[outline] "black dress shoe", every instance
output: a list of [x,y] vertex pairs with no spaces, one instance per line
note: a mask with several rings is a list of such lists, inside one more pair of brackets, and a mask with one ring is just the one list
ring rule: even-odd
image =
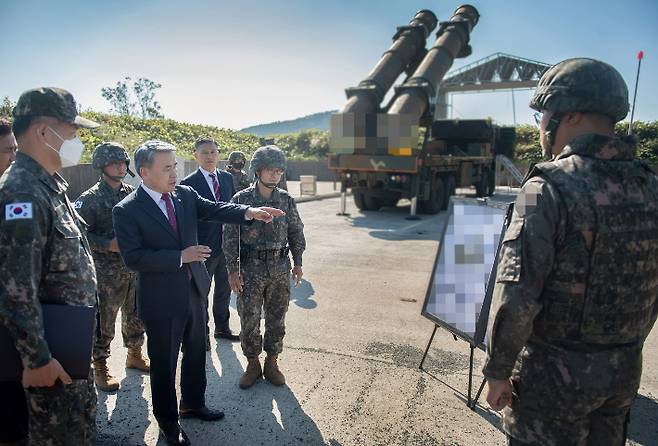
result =
[[189,439],[184,431],[177,421],[161,421],[163,422],[158,422],[160,430],[164,436],[167,444],[170,445],[190,445],[191,443]]
[[215,421],[220,420],[224,418],[224,414],[222,411],[209,409],[209,408],[205,406],[199,409],[188,409],[180,408],[179,413],[181,418],[197,418],[204,421]]
[[221,338],[229,340],[234,342],[240,340],[239,335],[234,334],[229,330],[227,331],[215,331],[214,333],[214,337],[217,338]]

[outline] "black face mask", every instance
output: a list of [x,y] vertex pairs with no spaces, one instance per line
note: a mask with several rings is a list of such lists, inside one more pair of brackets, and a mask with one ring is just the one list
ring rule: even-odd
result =
[[235,170],[241,170],[243,169],[245,164],[243,163],[235,163],[230,166],[230,167]]

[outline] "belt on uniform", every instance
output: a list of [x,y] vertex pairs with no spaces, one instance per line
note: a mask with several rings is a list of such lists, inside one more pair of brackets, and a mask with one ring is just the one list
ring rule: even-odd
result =
[[258,259],[264,261],[287,257],[289,250],[288,246],[283,248],[267,250],[246,250],[243,248],[241,252],[241,257],[246,260],[247,259]]

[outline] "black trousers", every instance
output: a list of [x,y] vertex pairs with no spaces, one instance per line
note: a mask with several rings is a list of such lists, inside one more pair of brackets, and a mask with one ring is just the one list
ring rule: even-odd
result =
[[[206,267],[209,274],[214,280],[213,305],[213,318],[215,325],[215,331],[229,331],[229,319],[230,315],[229,308],[231,291],[228,280],[228,273],[226,267],[225,258],[221,250],[218,255],[213,256],[205,262]],[[206,313],[208,306],[208,300],[206,300]]]
[[144,320],[147,337],[148,354],[150,359],[150,376],[153,410],[155,416],[158,421],[174,421],[178,419],[178,409],[175,378],[179,351],[183,351],[180,380],[181,392],[181,406],[192,409],[198,409],[205,406],[206,375],[205,371],[206,351],[206,319],[205,300],[199,293],[194,285],[190,282],[189,304],[187,313],[166,319]]
[[0,422],[0,443],[9,443],[16,442],[20,440],[27,439],[28,433],[28,414],[25,393],[21,382],[0,382]]

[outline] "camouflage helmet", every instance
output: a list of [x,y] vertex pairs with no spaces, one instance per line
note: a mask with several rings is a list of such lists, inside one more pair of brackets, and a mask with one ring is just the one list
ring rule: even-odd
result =
[[[117,161],[124,161],[129,168],[130,163],[130,159],[127,152],[123,146],[115,142],[105,142],[96,146],[92,155],[92,167],[95,169],[101,170],[108,165]],[[132,177],[135,174],[128,168],[128,172]]]
[[240,151],[235,151],[231,152],[228,158],[228,164],[231,164],[241,159],[246,161],[246,157],[244,153]]
[[279,168],[285,170],[286,168],[286,160],[284,152],[281,149],[274,145],[267,145],[256,150],[253,155],[250,166],[253,171],[256,172],[261,169],[266,168]]
[[565,60],[549,68],[542,76],[529,105],[534,109],[542,112],[547,111],[555,113],[562,112],[597,112],[611,117],[616,122],[621,121],[627,114],[629,109],[627,85],[618,71],[610,65],[597,60],[586,58],[576,58]]

